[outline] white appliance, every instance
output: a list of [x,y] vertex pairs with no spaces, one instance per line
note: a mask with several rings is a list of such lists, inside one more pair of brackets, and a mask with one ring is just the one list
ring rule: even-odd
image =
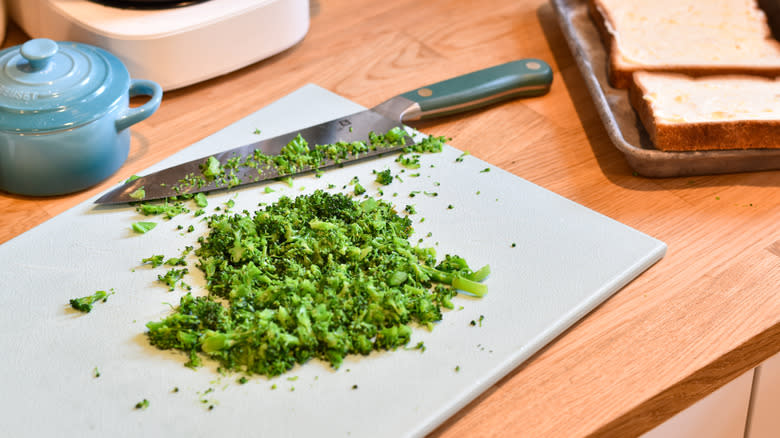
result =
[[44,37],[59,41],[77,41],[101,47],[118,56],[126,66],[133,78],[154,80],[166,90],[172,90],[231,72],[286,50],[303,39],[309,28],[309,0],[204,0],[185,6],[162,9],[132,9],[110,6],[87,0],[5,0],[9,16],[32,38]]

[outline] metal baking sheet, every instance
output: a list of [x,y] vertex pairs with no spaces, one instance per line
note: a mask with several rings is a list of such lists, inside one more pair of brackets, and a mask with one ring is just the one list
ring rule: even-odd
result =
[[[655,148],[637,115],[630,104],[627,90],[615,88],[609,85],[607,77],[607,54],[597,29],[589,16],[586,0],[550,0],[557,15],[560,26],[594,101],[598,112],[614,145],[624,154],[629,164],[638,174],[649,177],[668,177],[731,173],[780,169],[780,149],[770,150],[757,149],[712,151],[666,152]],[[778,8],[765,8],[771,24],[780,21]]]

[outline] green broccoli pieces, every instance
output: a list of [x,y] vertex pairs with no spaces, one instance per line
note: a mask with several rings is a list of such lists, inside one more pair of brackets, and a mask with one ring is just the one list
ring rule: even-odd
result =
[[[195,250],[199,268],[204,274],[209,295],[201,297],[184,295],[175,311],[164,320],[147,323],[149,342],[162,349],[179,349],[190,355],[186,366],[199,366],[201,355],[217,360],[223,368],[272,376],[280,374],[313,358],[322,359],[338,369],[346,356],[352,354],[366,355],[376,350],[391,350],[408,344],[412,333],[411,324],[415,323],[432,329],[443,317],[442,310],[454,308],[451,301],[459,289],[481,297],[487,288],[479,282],[485,278],[488,267],[473,273],[462,258],[448,255],[437,266],[435,249],[412,246],[408,241],[413,232],[410,218],[398,215],[391,204],[374,198],[357,201],[345,194],[332,194],[319,190],[293,199],[285,196],[255,212],[219,213],[208,218],[209,233],[198,240],[202,246]],[[171,276],[169,286],[175,285],[179,278]]]

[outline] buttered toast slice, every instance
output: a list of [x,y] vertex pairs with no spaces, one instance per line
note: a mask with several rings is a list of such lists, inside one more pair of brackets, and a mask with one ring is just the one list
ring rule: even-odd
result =
[[636,71],[667,71],[697,76],[709,74],[753,74],[771,77],[780,76],[780,42],[773,38],[764,12],[759,8],[756,0],[588,0],[589,11],[608,49],[608,66],[610,83],[617,88],[626,88],[630,87],[631,75]]
[[631,104],[637,112],[651,139],[657,149],[671,151],[768,148],[780,148],[780,80],[753,76],[712,76],[696,78],[678,74],[646,72],[638,72],[633,75],[633,83],[629,91]]

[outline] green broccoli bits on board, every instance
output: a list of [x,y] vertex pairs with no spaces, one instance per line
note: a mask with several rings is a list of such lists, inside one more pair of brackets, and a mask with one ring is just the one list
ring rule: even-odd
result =
[[410,342],[413,323],[433,329],[433,323],[442,319],[442,308],[454,308],[451,299],[458,289],[480,297],[488,290],[481,282],[489,273],[488,266],[473,272],[463,258],[448,255],[437,265],[435,250],[411,245],[408,240],[413,231],[410,218],[397,214],[390,203],[372,198],[359,201],[343,194],[330,194],[319,190],[293,199],[283,197],[253,213],[219,213],[208,218],[209,233],[199,239],[198,266],[204,274],[209,295],[198,297],[186,293],[172,314],[162,320],[147,323],[149,342],[162,349],[179,349],[189,354],[189,366],[200,364],[199,356],[212,357],[225,369],[275,376],[313,358],[321,359],[338,368],[347,354],[367,355],[375,350],[393,350]]

